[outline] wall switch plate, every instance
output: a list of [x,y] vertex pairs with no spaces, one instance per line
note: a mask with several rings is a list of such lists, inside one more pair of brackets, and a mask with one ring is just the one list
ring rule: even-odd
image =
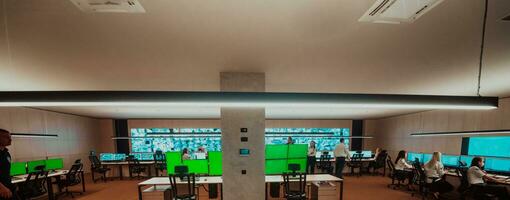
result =
[[248,132],[248,128],[241,128],[240,132],[241,131],[243,133],[244,133]]
[[246,174],[247,172],[247,170],[242,170],[241,172],[242,174]]
[[241,137],[241,142],[248,142],[248,137]]

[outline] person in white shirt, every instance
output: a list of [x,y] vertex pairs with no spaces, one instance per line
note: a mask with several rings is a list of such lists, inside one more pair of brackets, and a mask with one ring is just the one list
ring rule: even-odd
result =
[[446,181],[443,177],[445,173],[444,168],[444,166],[441,161],[441,153],[439,152],[434,152],[432,156],[431,160],[424,165],[424,171],[427,178],[426,177],[426,182],[430,184],[430,190],[435,193],[433,194],[438,198],[439,194],[446,193],[451,191],[454,189],[453,185],[452,185]]
[[471,167],[468,170],[467,175],[468,181],[473,187],[475,192],[496,195],[500,199],[510,199],[510,196],[506,187],[501,185],[496,185],[486,184],[486,181],[496,183],[501,182],[489,176],[488,176],[486,172],[482,169],[484,165],[484,159],[481,157],[474,157],[471,163]]
[[316,145],[314,141],[312,141],[311,140],[310,145],[308,148],[308,157],[307,168],[307,172],[310,174],[314,174],[314,171],[316,163],[316,154],[317,150],[316,149]]
[[335,175],[340,178],[343,178],[343,172],[342,174],[345,164],[345,158],[350,159],[349,151],[347,147],[344,143],[344,138],[341,138],[340,140],[340,144],[337,145],[334,151],[334,155],[336,160],[335,165]]
[[403,174],[407,177],[408,181],[408,185],[412,183],[413,176],[414,176],[412,171],[409,169],[413,169],[413,167],[412,165],[407,163],[407,152],[403,150],[401,150],[398,154],[398,155],[395,161],[395,168],[397,171],[401,171],[399,173]]

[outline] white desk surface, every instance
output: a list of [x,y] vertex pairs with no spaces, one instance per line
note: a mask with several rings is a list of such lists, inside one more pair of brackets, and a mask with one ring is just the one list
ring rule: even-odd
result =
[[[313,175],[307,175],[307,182],[331,181],[336,181],[334,182],[343,181],[343,179],[327,174],[315,174]],[[170,184],[169,179],[168,177],[155,177],[137,184],[140,185],[168,185]],[[222,183],[222,177],[220,176],[210,176],[208,177],[200,177],[200,179],[195,183],[198,184],[217,184]],[[265,183],[283,182],[283,177],[280,175],[269,175],[265,176]],[[177,180],[178,184],[182,183],[186,183],[179,180]]]
[[[28,174],[26,174],[24,175],[14,176],[11,182],[11,183],[15,184],[23,182],[25,182],[28,176]],[[55,172],[51,172],[48,174],[48,178],[49,177],[61,176],[64,175],[68,173],[68,170],[57,170]]]
[[[501,181],[501,184],[510,185],[510,176],[506,176],[491,174],[489,174],[487,175],[500,181]],[[453,171],[448,170],[445,174],[451,176],[458,177],[457,173]]]

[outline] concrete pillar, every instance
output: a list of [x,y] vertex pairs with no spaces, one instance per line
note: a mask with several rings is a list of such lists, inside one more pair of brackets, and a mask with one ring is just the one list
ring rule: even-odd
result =
[[[223,196],[225,200],[257,200],[264,199],[265,191],[265,177],[264,173],[265,165],[265,108],[255,107],[221,107],[221,114],[222,143],[223,159]],[[258,73],[221,73],[221,91],[265,92],[265,78],[264,74]],[[240,156],[240,149],[249,149],[249,155],[245,156]],[[240,137],[248,137],[248,141],[242,142]],[[246,128],[246,133],[242,129]]]

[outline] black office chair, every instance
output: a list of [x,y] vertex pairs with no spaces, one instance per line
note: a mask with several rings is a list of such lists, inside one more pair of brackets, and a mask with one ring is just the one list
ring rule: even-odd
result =
[[321,173],[327,172],[325,173],[331,174],[333,173],[332,156],[328,154],[330,153],[328,152],[323,152],[320,157],[319,159],[319,163],[318,168],[319,169],[323,172]]
[[[175,175],[171,175],[169,176],[171,188],[172,195],[172,199],[175,200],[193,200],[197,199],[197,196],[195,191],[197,188],[195,183],[196,177],[194,173],[188,173],[188,167],[186,166],[175,166],[174,171],[175,169]],[[184,182],[188,184],[177,184],[177,178],[179,178],[181,182]]]
[[305,190],[306,186],[306,173],[285,173],[283,174],[284,184],[284,194],[286,199],[291,200],[306,200],[306,194]]
[[35,167],[36,171],[37,172],[32,172],[28,174],[26,181],[20,184],[19,186],[19,190],[18,194],[21,199],[28,199],[39,198],[47,194],[47,186],[46,182],[48,177],[48,171],[45,171],[45,165],[39,166]]
[[159,176],[160,172],[162,174],[164,174],[164,170],[166,170],[167,164],[166,166],[166,161],[165,156],[162,151],[159,151],[159,150],[155,152],[154,156],[154,160],[155,162],[154,167],[156,172],[156,176]]
[[78,163],[75,162],[71,167],[67,174],[65,175],[65,179],[61,179],[57,184],[58,184],[59,188],[65,188],[65,192],[62,194],[69,195],[73,198],[75,198],[74,197],[73,193],[82,194],[82,192],[78,191],[69,191],[69,187],[71,187],[79,184],[83,181],[79,175],[79,171],[83,169],[83,164],[78,162]]
[[146,167],[140,164],[140,161],[133,156],[128,156],[126,160],[127,160],[128,164],[128,166],[130,174],[130,178],[132,178],[132,174],[136,174],[138,179],[141,178],[141,173],[145,173],[146,171]]
[[[430,190],[431,183],[427,183],[427,179],[429,179],[426,175],[424,171],[424,170],[419,162],[414,162],[413,165],[414,169],[413,170],[415,175],[416,175],[414,184],[415,183],[418,187],[418,192],[422,197],[423,200],[424,200],[429,196],[431,191]],[[432,178],[432,183],[434,180],[435,182],[437,178]],[[411,194],[413,197],[416,193],[416,191]]]
[[390,171],[389,175],[392,180],[391,184],[388,184],[388,187],[394,189],[399,188],[404,185],[402,184],[407,178],[406,174],[401,170],[396,170],[394,165],[392,161],[390,156],[388,156],[387,162],[388,168],[389,166]]
[[93,174],[97,173],[102,175],[101,179],[105,182],[107,181],[106,173],[112,169],[103,166],[97,156],[93,155],[91,155],[90,154],[89,159],[91,163],[91,171],[92,179],[94,183],[96,182],[95,175]]
[[358,169],[357,177],[360,177],[362,172],[363,165],[362,160],[362,154],[360,153],[355,153],[353,155],[348,163],[349,168],[350,166],[351,171],[351,175],[354,175],[355,169]]
[[380,153],[379,154],[375,161],[371,162],[370,166],[372,169],[372,174],[376,174],[376,171],[380,169],[384,169],[383,170],[382,176],[385,176],[386,166],[387,153],[384,151]]
[[460,194],[462,196],[460,196],[462,200],[466,199],[485,200],[494,200],[498,198],[494,195],[488,194],[482,192],[478,192],[479,188],[475,185],[470,185],[468,180],[467,175],[468,168],[464,167],[462,168],[458,168],[457,171],[457,176],[459,177],[460,181],[460,185],[457,190]]

